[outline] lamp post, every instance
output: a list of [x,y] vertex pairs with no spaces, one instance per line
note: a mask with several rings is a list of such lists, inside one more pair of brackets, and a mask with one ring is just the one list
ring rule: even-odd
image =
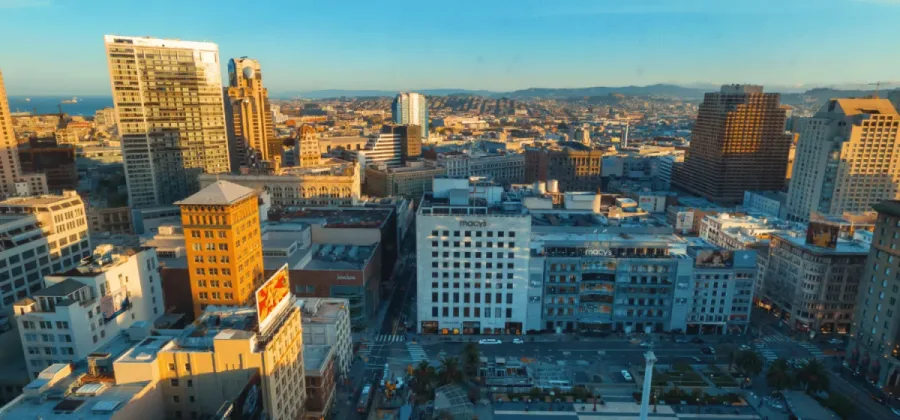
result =
[[642,392],[642,400],[640,412],[640,420],[647,420],[649,412],[649,404],[652,381],[653,369],[657,359],[652,351],[649,351],[644,355],[645,359],[645,370],[643,387]]

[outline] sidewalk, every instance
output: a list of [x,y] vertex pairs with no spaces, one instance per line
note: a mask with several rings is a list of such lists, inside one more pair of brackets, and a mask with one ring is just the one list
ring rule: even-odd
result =
[[775,409],[767,404],[758,396],[751,392],[744,393],[744,397],[748,404],[760,414],[764,418],[771,420],[788,420],[789,416],[785,412]]

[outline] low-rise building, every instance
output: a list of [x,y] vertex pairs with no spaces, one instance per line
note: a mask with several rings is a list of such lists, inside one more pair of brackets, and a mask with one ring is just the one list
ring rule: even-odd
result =
[[524,182],[525,176],[525,154],[498,154],[488,155],[459,152],[438,153],[436,161],[437,166],[447,169],[446,176],[453,178],[484,177],[491,179],[500,184],[511,184]]
[[752,250],[727,250],[708,245],[688,248],[688,253],[694,260],[694,264],[690,287],[692,292],[690,309],[685,332],[689,334],[744,334],[749,326],[751,310],[753,305],[754,286],[757,280],[756,252]]
[[302,321],[304,345],[323,346],[330,346],[334,349],[335,373],[339,379],[347,379],[350,372],[350,368],[353,358],[349,309],[349,300],[340,298],[303,298],[303,316]]
[[776,191],[744,191],[743,207],[745,211],[751,212],[755,212],[774,217],[785,219],[787,214],[785,204],[786,198],[786,194]]
[[303,350],[306,396],[306,418],[317,419],[327,418],[335,403],[335,378],[335,350],[333,346],[327,345],[310,345],[304,343]]
[[446,168],[436,167],[429,161],[424,161],[407,162],[405,166],[390,167],[386,166],[366,166],[365,187],[364,191],[368,195],[379,197],[399,196],[411,199],[420,199],[422,194],[431,190],[432,180],[437,177],[445,176],[447,172]]
[[136,249],[116,249],[108,245],[100,245],[95,249],[92,257],[74,269],[46,276],[44,280],[46,287],[15,303],[13,307],[28,369],[33,378],[52,364],[79,361],[136,322],[151,322],[165,312],[155,250],[146,248]]
[[839,239],[839,227],[818,223],[811,223],[806,232],[792,231],[774,233],[771,238],[768,264],[760,298],[762,306],[769,306],[793,329],[818,333],[836,333],[845,334],[849,332],[866,259],[871,245],[858,239]]

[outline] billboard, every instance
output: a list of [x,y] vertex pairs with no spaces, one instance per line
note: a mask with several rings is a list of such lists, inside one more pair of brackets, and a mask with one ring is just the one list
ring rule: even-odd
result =
[[695,267],[729,268],[732,267],[734,262],[733,257],[733,252],[728,250],[706,249],[697,250],[695,261]]
[[821,247],[834,249],[836,246],[840,231],[840,226],[823,222],[811,221],[808,226],[806,238],[806,244]]
[[288,274],[288,267],[286,263],[274,273],[256,292],[256,301],[260,333],[264,331],[266,327],[287,304],[290,300],[290,284]]

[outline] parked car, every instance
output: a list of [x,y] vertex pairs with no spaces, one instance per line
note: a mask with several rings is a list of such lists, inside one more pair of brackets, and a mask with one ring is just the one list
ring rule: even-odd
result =
[[481,344],[487,345],[496,344],[502,344],[502,341],[497,339],[480,339],[478,343]]
[[629,381],[629,382],[633,380],[633,378],[630,373],[626,370],[622,370],[621,373],[625,381]]
[[684,344],[684,343],[688,343],[689,341],[687,338],[683,337],[679,337],[674,340],[675,343]]
[[844,342],[844,340],[840,338],[833,338],[829,340],[828,343],[833,344],[843,344]]
[[652,347],[652,345],[653,345],[651,341],[644,341],[640,343],[641,348],[642,347]]
[[746,351],[751,349],[751,347],[747,345],[742,345],[738,348],[743,351]]
[[705,343],[703,342],[705,341],[698,337],[694,337],[691,341],[691,342],[696,344],[700,344]]
[[519,338],[515,338],[514,340],[513,338],[513,344],[523,344],[524,342],[525,341]]

